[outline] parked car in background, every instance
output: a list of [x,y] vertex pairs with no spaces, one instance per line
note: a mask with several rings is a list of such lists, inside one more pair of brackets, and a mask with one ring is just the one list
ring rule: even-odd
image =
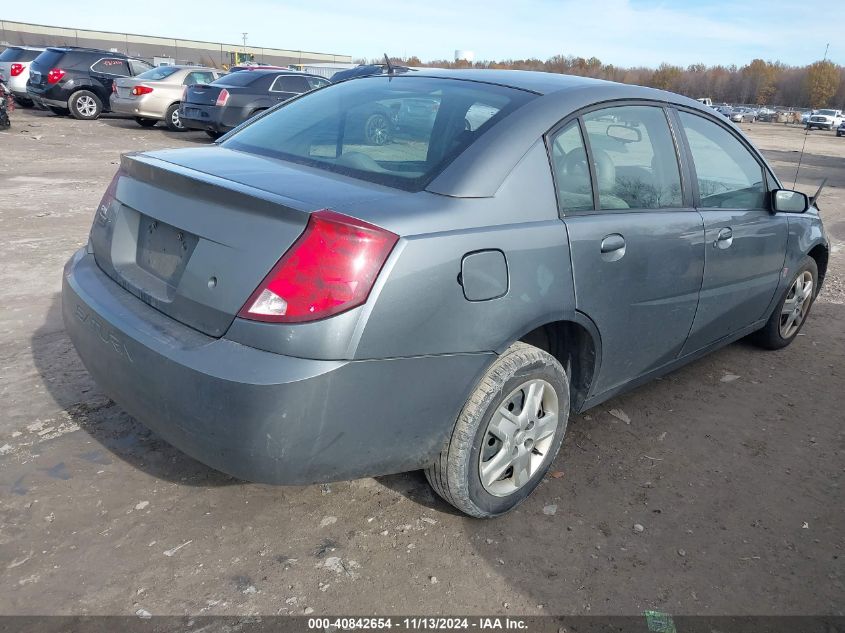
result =
[[803,124],[807,124],[809,120],[810,116],[811,116],[817,113],[817,110],[806,110],[808,111],[803,111],[801,115],[801,121]]
[[751,108],[745,107],[737,107],[732,109],[729,115],[729,119],[734,122],[754,122],[757,118],[757,112]]
[[729,118],[732,111],[733,107],[729,105],[722,105],[714,108],[718,113],[724,116]]
[[138,124],[144,127],[152,127],[161,120],[171,131],[182,131],[186,129],[178,116],[184,87],[199,84],[209,84],[223,76],[223,71],[208,67],[186,66],[161,66],[147,71],[135,77],[116,79],[113,84],[113,93],[110,101],[112,111],[134,117]]
[[816,128],[830,130],[838,128],[843,119],[843,113],[841,110],[827,109],[819,109],[816,113],[810,116],[805,127],[809,130]]
[[293,71],[268,70],[261,67],[250,67],[239,72],[228,74],[211,83],[186,86],[179,111],[180,122],[188,129],[203,130],[212,138],[216,138],[236,127],[256,114],[305,92],[328,85],[329,81],[322,77]]
[[836,134],[837,137],[842,137],[845,133],[845,121],[844,119],[837,129]]
[[32,61],[26,94],[35,102],[47,107],[56,114],[65,115],[70,114],[77,119],[90,120],[97,119],[103,111],[109,111],[113,80],[118,78],[135,76],[151,69],[152,65],[143,60],[127,56],[123,54],[96,49],[73,47],[49,47]]
[[26,84],[30,74],[30,63],[45,49],[40,47],[20,46],[12,46],[5,49],[0,55],[0,72],[4,77],[15,102],[23,107],[32,107],[33,102],[27,95]]
[[[209,466],[245,480],[297,485],[424,469],[437,494],[470,516],[491,517],[513,510],[541,482],[561,447],[569,417],[745,336],[767,349],[784,348],[797,338],[824,280],[830,245],[817,210],[805,193],[787,190],[741,130],[692,99],[648,88],[557,74],[489,70],[423,71],[412,76],[375,76],[341,82],[303,96],[252,120],[217,145],[125,155],[95,214],[88,242],[72,256],[64,268],[61,303],[65,329],[88,371],[105,394],[167,441]],[[349,112],[393,104],[439,103],[429,134],[385,146],[364,145],[346,135]],[[467,130],[471,108],[479,119]]]

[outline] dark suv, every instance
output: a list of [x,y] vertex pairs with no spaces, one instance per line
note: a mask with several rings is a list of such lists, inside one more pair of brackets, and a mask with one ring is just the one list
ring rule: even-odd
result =
[[79,119],[90,120],[98,118],[103,111],[108,111],[113,82],[115,78],[134,76],[153,68],[150,64],[142,60],[129,57],[124,54],[95,49],[71,47],[52,47],[46,49],[32,62],[29,79],[26,86],[28,96],[36,103],[45,106],[55,113],[62,115],[70,114]]

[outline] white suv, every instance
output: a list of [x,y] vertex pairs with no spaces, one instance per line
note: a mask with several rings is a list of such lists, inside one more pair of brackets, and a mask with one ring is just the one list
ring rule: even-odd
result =
[[815,128],[830,130],[837,128],[843,121],[843,114],[841,110],[825,109],[821,109],[809,117],[806,126],[808,130]]
[[30,74],[30,64],[45,48],[25,46],[12,46],[5,49],[0,55],[0,73],[6,80],[12,94],[19,105],[28,107],[34,103],[27,95],[26,85]]

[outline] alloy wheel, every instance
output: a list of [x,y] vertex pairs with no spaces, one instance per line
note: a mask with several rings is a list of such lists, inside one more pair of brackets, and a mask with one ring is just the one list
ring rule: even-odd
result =
[[367,140],[374,145],[383,145],[388,141],[389,133],[389,123],[386,117],[380,114],[377,114],[370,117],[367,122],[365,132]]
[[487,492],[495,496],[507,496],[525,486],[542,466],[551,447],[558,427],[559,409],[557,394],[551,384],[541,379],[535,379],[522,384],[505,398],[492,416],[485,433],[479,457],[479,475],[482,485]]
[[78,97],[76,104],[76,108],[79,114],[86,117],[94,116],[97,110],[97,106],[95,101],[92,97],[85,95]]
[[174,127],[181,129],[183,127],[180,120],[178,107],[173,112],[171,116],[171,121]]
[[790,288],[782,307],[780,320],[779,331],[782,338],[789,339],[796,333],[805,319],[813,297],[813,277],[811,271],[805,271],[796,278]]

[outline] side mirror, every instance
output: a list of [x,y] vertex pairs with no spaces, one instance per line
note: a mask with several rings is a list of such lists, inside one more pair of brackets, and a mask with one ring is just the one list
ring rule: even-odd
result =
[[778,189],[771,192],[771,207],[774,212],[803,213],[809,208],[809,199],[807,195],[797,191],[781,189]]

